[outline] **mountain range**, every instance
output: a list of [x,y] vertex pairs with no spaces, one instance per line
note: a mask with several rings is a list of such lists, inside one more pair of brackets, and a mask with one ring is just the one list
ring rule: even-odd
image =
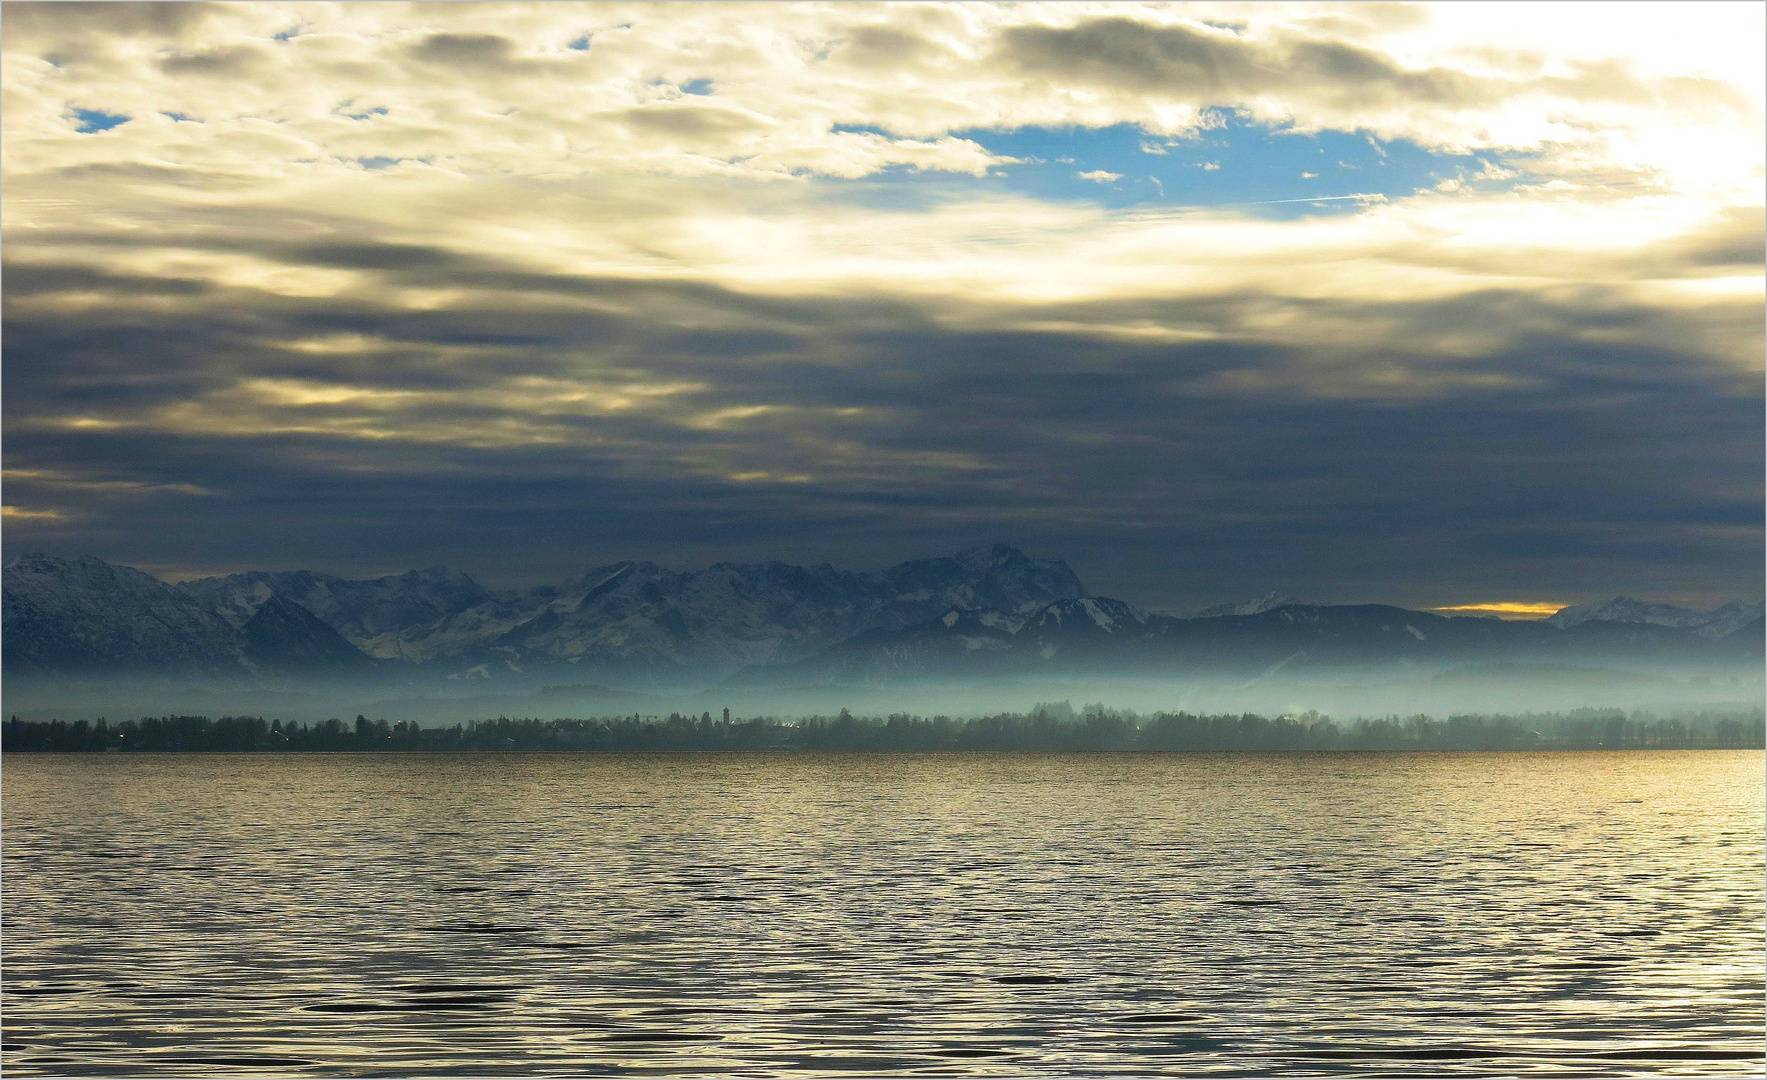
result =
[[1733,603],[1705,612],[1627,599],[1565,609],[1542,623],[1446,616],[1379,605],[1307,605],[1274,594],[1181,617],[1151,613],[1119,600],[1092,595],[1066,563],[1031,559],[1013,546],[994,545],[866,573],[784,564],[721,564],[687,573],[633,560],[601,566],[558,585],[519,590],[489,590],[465,574],[438,568],[360,581],[303,571],[256,571],[170,584],[135,569],[94,559],[23,555],[6,562],[1,596],[4,669],[9,679],[133,676],[295,681],[320,677],[424,684],[593,682],[612,686],[795,685],[1080,671],[1249,673],[1346,667],[1444,670],[1470,663],[1727,664],[1762,655],[1762,604]]
[[1650,603],[1622,596],[1597,604],[1566,607],[1545,620],[1548,624],[1567,628],[1590,622],[1606,622],[1626,624],[1647,624],[1690,629],[1701,636],[1712,639],[1723,638],[1762,618],[1762,605],[1732,601],[1707,612],[1662,604]]

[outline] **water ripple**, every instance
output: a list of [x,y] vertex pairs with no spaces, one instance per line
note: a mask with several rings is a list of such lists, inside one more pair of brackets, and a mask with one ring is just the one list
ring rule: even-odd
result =
[[958,1075],[1760,1075],[1763,1070],[1763,757],[1758,751],[1615,754],[1231,756],[1089,755],[224,755],[6,756],[2,1064],[9,1075],[149,1076],[636,1075],[826,1076],[832,1073]]

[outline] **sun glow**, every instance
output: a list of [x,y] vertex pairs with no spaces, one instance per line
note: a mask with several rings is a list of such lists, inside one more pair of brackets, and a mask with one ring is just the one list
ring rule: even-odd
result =
[[1435,607],[1431,610],[1447,613],[1488,614],[1509,619],[1537,619],[1549,617],[1567,605],[1561,603],[1515,601],[1500,601],[1484,603]]

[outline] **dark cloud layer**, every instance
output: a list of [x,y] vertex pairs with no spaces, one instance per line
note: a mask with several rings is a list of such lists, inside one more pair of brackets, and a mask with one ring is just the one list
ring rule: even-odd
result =
[[1140,91],[1156,91],[1185,99],[1223,102],[1300,85],[1337,88],[1342,94],[1402,101],[1474,103],[1493,94],[1481,81],[1451,70],[1406,71],[1375,52],[1336,42],[1303,40],[1283,45],[1247,42],[1232,33],[1175,25],[1153,25],[1125,17],[1098,18],[1067,27],[1011,27],[1003,36],[1008,55],[1027,72]]
[[[1472,596],[1539,595],[1565,599],[1617,590],[1708,595],[1759,588],[1762,445],[1760,389],[1696,349],[1676,349],[1675,315],[1586,289],[1558,301],[1505,289],[1433,302],[1312,302],[1301,317],[1405,327],[1378,352],[1263,342],[1144,343],[1049,331],[951,329],[904,300],[761,298],[711,286],[517,271],[488,260],[368,241],[266,248],[289,263],[369,270],[383,286],[454,283],[474,299],[424,313],[377,302],[372,292],[307,300],[61,264],[7,270],[7,503],[63,515],[10,522],[8,543],[189,570],[269,564],[359,573],[447,562],[498,582],[546,579],[619,556],[689,563],[771,557],[864,566],[1001,538],[1073,560],[1097,590],[1173,607],[1276,589],[1331,599],[1446,603]],[[526,379],[614,387],[680,386],[648,407],[556,411],[520,394]],[[1512,328],[1502,348],[1467,358],[1406,351],[1413,337],[1493,324]],[[1099,322],[1174,315],[1172,300],[1053,305],[1022,315]],[[1226,295],[1184,306],[1183,316],[1227,326],[1270,298]],[[74,320],[32,305],[44,297],[97,291],[114,299]],[[348,353],[306,353],[288,343],[356,334],[373,343]],[[265,403],[237,393],[256,380],[311,396]],[[1591,343],[1589,328],[1625,331],[1635,342]],[[327,396],[327,386],[384,397]],[[1386,370],[1405,377],[1380,393]]]
[[1713,80],[1683,79],[1646,82],[1627,64],[1611,61],[1570,63],[1562,73],[1520,79],[1475,75],[1451,66],[1404,66],[1386,53],[1339,40],[1295,34],[1255,40],[1224,29],[1146,22],[1126,17],[1101,17],[1062,26],[1021,25],[1003,31],[998,59],[1028,76],[1119,91],[1173,101],[1241,105],[1308,95],[1324,108],[1368,113],[1383,110],[1478,110],[1511,100],[1548,94],[1574,100],[1643,102],[1689,109],[1746,109],[1735,89]]
[[[1544,7],[1472,17],[1457,6],[1252,6],[1234,28],[1202,21],[1199,9],[880,5],[285,5],[267,4],[5,5],[5,544],[87,554],[175,573],[296,565],[355,575],[449,562],[497,584],[554,579],[608,559],[789,559],[865,567],[1002,539],[1070,560],[1098,591],[1174,608],[1265,593],[1420,604],[1591,599],[1619,591],[1703,604],[1762,588],[1762,214],[1756,53],[1759,13],[1744,4],[1696,11],[1677,24],[1616,7],[1602,26]],[[1310,164],[1266,207],[1100,209],[1090,193],[1131,170],[1064,158],[1062,130],[1138,128],[1141,153],[1231,175],[1266,151],[1210,133],[1223,108],[1274,139],[1320,129],[1477,155],[1478,164],[1318,214]],[[964,133],[1044,131],[1037,167],[1071,166],[1067,194],[1015,196],[988,176],[1017,166]]]

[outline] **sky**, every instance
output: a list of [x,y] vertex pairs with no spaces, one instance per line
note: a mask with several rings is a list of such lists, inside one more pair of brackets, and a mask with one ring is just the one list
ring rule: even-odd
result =
[[997,541],[1070,563],[1094,591],[1167,611],[1279,592],[1305,600],[1541,610],[1618,594],[1701,605],[1761,595],[1763,570],[1763,7],[1758,4],[226,4],[6,4],[0,11],[0,233],[4,254],[4,547],[127,562],[174,580],[250,568],[304,568],[359,577],[445,563],[495,585],[539,584],[629,557],[680,567],[772,559],[864,569]]

